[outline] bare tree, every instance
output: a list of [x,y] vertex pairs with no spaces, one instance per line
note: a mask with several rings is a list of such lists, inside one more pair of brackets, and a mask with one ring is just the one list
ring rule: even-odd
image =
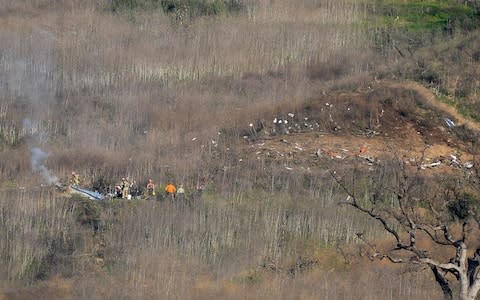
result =
[[412,264],[429,268],[441,288],[446,299],[454,299],[471,300],[475,299],[480,289],[480,247],[478,231],[479,224],[478,201],[474,196],[479,194],[466,178],[475,177],[475,173],[468,174],[469,170],[458,170],[449,175],[436,176],[421,170],[420,165],[412,166],[398,158],[384,164],[379,164],[369,171],[364,168],[355,168],[352,175],[343,176],[332,170],[331,175],[347,195],[347,199],[342,203],[350,206],[372,219],[378,221],[389,236],[393,237],[394,245],[387,249],[379,249],[373,242],[368,242],[363,234],[357,234],[368,246],[370,259],[387,259],[393,263]]

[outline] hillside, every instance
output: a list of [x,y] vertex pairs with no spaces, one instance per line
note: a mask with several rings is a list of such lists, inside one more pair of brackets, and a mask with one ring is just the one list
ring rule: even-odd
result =
[[[476,2],[450,1],[303,0],[292,7],[292,1],[117,0],[0,2],[0,266],[0,299],[432,299],[447,295],[438,278],[446,278],[455,295],[459,294],[458,274],[421,261],[433,257],[451,264],[458,245],[465,243],[468,254],[477,260],[480,187],[478,162],[480,125],[479,76],[480,8]],[[94,201],[65,191],[72,171],[78,173],[81,187],[103,194],[106,200]],[[130,200],[112,197],[111,191],[126,177],[136,181],[141,191]],[[163,191],[167,182],[185,186],[185,194],[172,201]],[[156,197],[143,194],[148,178],[156,183]],[[391,248],[403,263],[414,253],[409,264],[397,263],[382,250]]]
[[[473,159],[473,147],[480,129],[478,124],[463,117],[455,109],[440,102],[430,90],[413,82],[375,82],[365,90],[338,94],[328,94],[308,103],[304,109],[293,113],[280,114],[271,117],[260,131],[245,136],[250,143],[248,155],[284,162],[286,166],[315,167],[315,161],[326,158],[343,160],[361,155],[375,160],[397,155],[417,163],[422,159],[428,161],[437,161],[441,159],[449,159],[452,154],[468,161]],[[329,123],[331,130],[317,130],[322,122]],[[279,125],[277,120],[286,120],[287,124]],[[439,173],[444,171],[444,165],[439,167]],[[446,120],[451,120],[454,125],[449,124]],[[377,105],[372,105],[372,101]]]

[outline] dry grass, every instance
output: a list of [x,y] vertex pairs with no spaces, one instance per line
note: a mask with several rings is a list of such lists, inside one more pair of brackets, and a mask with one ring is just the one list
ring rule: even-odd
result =
[[[0,216],[0,278],[7,299],[39,297],[77,298],[166,298],[170,299],[239,298],[320,298],[379,299],[402,297],[424,298],[423,277],[414,278],[417,287],[406,283],[416,275],[407,275],[387,289],[382,288],[391,277],[370,272],[360,280],[346,272],[338,256],[334,267],[322,262],[321,256],[330,253],[335,245],[352,242],[358,228],[377,236],[378,228],[357,215],[334,206],[341,196],[323,171],[312,174],[307,188],[304,174],[286,172],[282,165],[258,163],[254,158],[240,165],[233,147],[249,123],[271,118],[278,112],[299,111],[313,98],[330,87],[347,86],[371,70],[375,62],[359,23],[366,16],[362,1],[305,0],[301,1],[246,1],[246,11],[238,15],[196,19],[181,25],[172,23],[171,18],[159,11],[118,14],[107,12],[102,1],[0,1],[0,169],[1,183]],[[127,174],[142,183],[151,176],[159,183],[169,180],[186,183],[188,196],[198,181],[209,178],[204,206],[176,207],[167,203],[107,203],[102,209],[106,232],[93,236],[90,227],[78,223],[72,202],[58,197],[47,189],[35,189],[41,182],[30,171],[29,148],[39,146],[50,154],[45,165],[64,181],[72,169],[78,170],[86,185],[103,178],[111,183]],[[271,262],[282,271],[293,267],[299,257],[305,256],[321,262],[319,271],[293,277],[286,271],[272,273],[257,266]],[[53,275],[73,278],[75,285],[54,278],[51,285],[45,286],[35,281]],[[106,245],[103,254],[96,253],[98,244]]]
[[[182,25],[172,24],[170,17],[160,12],[143,12],[117,15],[101,9],[99,3],[37,1],[30,4],[12,4],[4,0],[0,8],[8,12],[1,20],[0,38],[1,42],[0,77],[4,86],[0,94],[0,130],[7,144],[15,146],[15,155],[7,148],[4,153],[13,159],[14,164],[0,164],[8,179],[27,172],[29,167],[20,156],[27,156],[28,147],[37,144],[51,154],[47,166],[64,179],[73,168],[79,170],[89,183],[100,177],[117,178],[129,175],[143,182],[148,176],[163,180],[169,177],[184,179],[203,177],[210,159],[212,138],[227,147],[231,142],[228,137],[219,137],[217,133],[223,128],[245,128],[251,122],[272,115],[273,108],[296,109],[308,98],[316,94],[326,82],[356,75],[369,68],[366,58],[369,52],[362,32],[356,24],[362,19],[364,11],[360,3],[348,1],[301,1],[293,8],[288,1],[266,2],[248,2],[246,14],[196,19]],[[334,76],[324,75],[339,67],[342,71]],[[345,65],[345,57],[356,56]],[[362,56],[358,56],[359,49],[364,49]],[[32,16],[26,10],[34,11]]]

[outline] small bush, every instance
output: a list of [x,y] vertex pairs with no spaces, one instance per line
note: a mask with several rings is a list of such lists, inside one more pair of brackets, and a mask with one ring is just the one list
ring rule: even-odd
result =
[[475,141],[477,137],[476,136],[474,132],[466,127],[465,125],[460,125],[462,126],[455,126],[453,129],[453,133],[461,140],[465,142],[470,142]]
[[480,51],[476,51],[472,54],[472,58],[475,62],[479,62],[480,60]]
[[420,60],[417,64],[418,66],[414,76],[416,77],[415,80],[420,81],[422,81],[432,85],[440,85],[442,82],[441,74],[431,66],[426,63]]
[[461,197],[450,203],[447,206],[450,213],[454,218],[458,218],[460,220],[464,220],[468,218],[469,216],[473,215],[473,210],[477,201],[473,195],[466,193],[464,193]]
[[76,219],[79,223],[83,225],[87,225],[96,226],[98,223],[100,216],[100,206],[98,202],[87,199],[82,197],[78,195],[73,195],[71,200],[75,202]]

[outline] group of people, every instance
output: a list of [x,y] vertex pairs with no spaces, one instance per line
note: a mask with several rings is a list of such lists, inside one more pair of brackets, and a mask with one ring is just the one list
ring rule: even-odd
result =
[[[106,192],[117,198],[130,199],[144,195],[148,198],[162,199],[163,194],[157,195],[158,191],[154,182],[152,179],[148,179],[145,188],[140,188],[135,180],[131,180],[128,176],[123,178],[118,182],[116,183],[114,189],[108,188]],[[164,188],[164,193],[165,199],[169,199],[173,200],[176,199],[181,200],[185,199],[185,190],[183,184],[179,184],[178,187],[172,182],[168,181]],[[70,179],[70,185],[75,186],[80,186],[80,176],[73,170]],[[193,194],[193,197],[200,196],[204,186],[203,184],[198,184],[196,189]]]
[[[116,193],[119,198],[120,194],[122,199],[131,199],[132,196],[139,196],[139,189],[136,181],[130,181],[128,177],[124,177],[116,187],[117,192]],[[176,199],[174,198],[179,197],[184,197],[185,191],[182,184],[179,185],[178,188],[171,182],[169,180],[164,189],[166,198]],[[149,197],[153,197],[157,196],[156,185],[152,179],[148,179],[147,183],[145,187],[145,196]]]

